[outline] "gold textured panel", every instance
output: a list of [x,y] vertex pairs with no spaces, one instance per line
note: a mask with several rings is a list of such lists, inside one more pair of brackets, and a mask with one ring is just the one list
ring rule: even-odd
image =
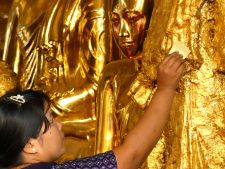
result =
[[[160,24],[156,22],[152,22],[153,26],[150,28],[156,28],[149,31],[149,35],[144,46],[144,60],[142,70],[150,79],[154,79],[156,75],[154,69],[155,65],[162,59],[171,46],[173,41],[179,40],[190,48],[191,53],[186,60],[186,71],[179,88],[179,92],[175,98],[169,121],[162,138],[157,147],[152,155],[154,157],[149,159],[150,168],[185,169],[218,169],[225,168],[224,162],[225,158],[225,144],[224,140],[225,136],[223,131],[225,126],[224,115],[225,110],[224,103],[225,94],[224,91],[224,43],[224,9],[225,5],[224,1],[220,0],[204,1],[206,0],[171,0],[169,1],[157,1],[158,5],[158,11],[154,13],[157,18],[164,18]],[[166,12],[169,16],[169,20],[163,23]],[[154,154],[159,154],[155,159]],[[156,43],[152,42],[154,38]],[[157,31],[158,27],[161,30]]]

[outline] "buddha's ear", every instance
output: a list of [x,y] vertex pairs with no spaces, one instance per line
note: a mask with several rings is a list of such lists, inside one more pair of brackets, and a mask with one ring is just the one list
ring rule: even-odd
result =
[[36,154],[38,150],[38,141],[36,139],[32,139],[32,137],[25,146],[23,150],[24,153],[32,154]]

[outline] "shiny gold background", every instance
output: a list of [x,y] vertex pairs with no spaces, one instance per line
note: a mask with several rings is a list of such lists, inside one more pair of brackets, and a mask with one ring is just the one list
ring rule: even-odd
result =
[[[156,68],[165,55],[169,50],[174,40],[179,40],[190,48],[191,53],[186,60],[186,70],[175,99],[169,122],[161,139],[153,153],[149,156],[148,161],[149,168],[188,169],[203,168],[220,169],[225,167],[225,161],[224,118],[224,100],[225,96],[224,89],[224,74],[225,66],[224,59],[225,53],[224,49],[225,3],[223,0],[155,0],[155,6],[151,20],[147,37],[144,43],[142,65],[139,82],[143,86],[147,86],[154,87],[154,82],[156,78]],[[64,51],[71,53],[70,44],[67,44],[65,39],[78,36],[69,29],[69,35],[64,37],[64,41],[57,41],[58,36],[54,35],[53,42],[43,46],[43,52],[46,49],[54,49],[48,52],[62,52],[59,50],[54,50],[61,45],[66,45],[68,50]],[[18,73],[20,69],[18,68],[19,64],[18,53],[11,55],[18,44],[9,44],[15,46],[10,48],[8,47],[10,55],[2,57],[12,66],[14,71]],[[79,140],[77,144],[82,146],[78,148],[92,147],[87,149],[88,153],[78,153],[78,156],[87,155],[93,153],[93,143],[87,143]],[[1,29],[1,42],[8,42],[2,36],[6,30]],[[50,95],[54,98],[62,98],[66,95]],[[48,1],[53,5],[51,9],[55,9],[56,1]],[[70,90],[71,84],[68,89],[60,85],[53,90],[60,88]],[[7,1],[0,4],[1,9],[9,2]],[[93,105],[93,102],[86,102],[84,98],[84,103]],[[49,12],[46,16],[51,17],[53,13]],[[22,1],[21,9],[24,9],[24,1]],[[81,71],[80,75],[85,75],[84,71]],[[152,87],[144,91],[154,90]],[[135,85],[130,91],[135,91]],[[57,58],[64,63],[64,59]],[[92,118],[95,120],[93,116],[86,116]],[[47,86],[44,90],[50,89]],[[60,14],[64,14],[63,9]],[[141,99],[144,95],[139,95]],[[87,138],[85,133],[83,138]],[[107,2],[105,8],[107,11]],[[83,125],[77,126],[82,128]],[[107,28],[107,24],[103,29]],[[11,35],[16,35],[12,32]],[[84,125],[85,128],[89,125]],[[76,7],[76,5],[69,6]],[[1,45],[1,52],[3,50]],[[29,15],[23,15],[24,17]]]

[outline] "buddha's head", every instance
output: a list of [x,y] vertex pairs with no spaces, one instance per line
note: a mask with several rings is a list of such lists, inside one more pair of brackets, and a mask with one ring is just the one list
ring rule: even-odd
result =
[[112,12],[111,19],[113,36],[115,43],[116,43],[120,50],[126,57],[131,58],[137,57],[137,55],[142,49],[143,43],[149,24],[153,8],[154,2],[154,0],[113,0],[112,7]]

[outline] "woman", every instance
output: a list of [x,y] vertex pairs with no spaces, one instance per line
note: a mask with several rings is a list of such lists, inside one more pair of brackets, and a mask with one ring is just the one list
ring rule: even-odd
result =
[[176,89],[182,74],[184,67],[183,61],[181,57],[178,53],[173,53],[167,57],[161,64],[158,70],[158,86],[149,106],[137,125],[126,137],[123,144],[113,150],[95,156],[66,162],[62,164],[57,164],[52,162],[62,155],[64,151],[63,138],[63,134],[61,131],[61,124],[53,120],[52,111],[49,104],[49,100],[42,94],[32,91],[16,92],[7,94],[1,98],[0,103],[0,168],[16,168],[20,169],[49,168],[55,169],[60,168],[92,168],[133,169],[137,169],[154,147],[158,140],[167,121],[169,114],[173,98],[176,92]]

